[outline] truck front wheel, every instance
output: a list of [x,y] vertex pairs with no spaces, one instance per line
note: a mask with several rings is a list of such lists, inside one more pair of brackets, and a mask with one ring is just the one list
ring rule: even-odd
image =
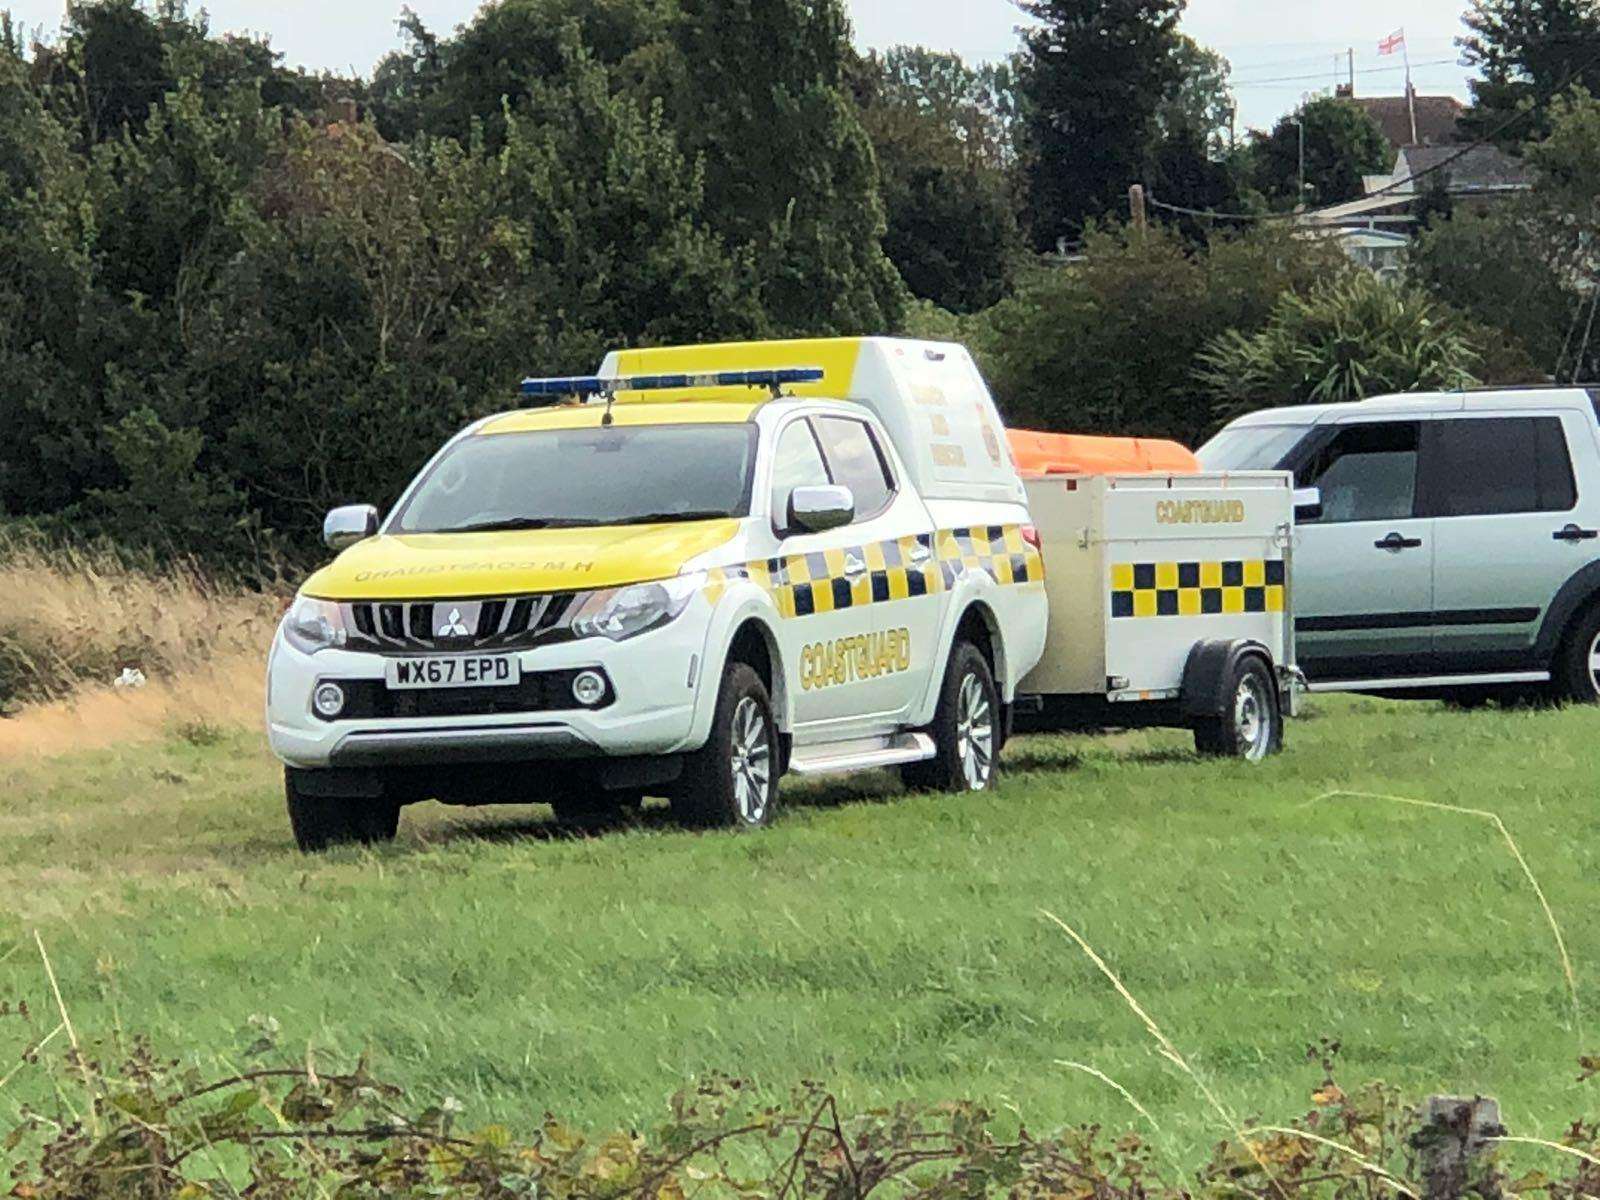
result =
[[299,785],[292,770],[285,770],[285,789],[289,818],[297,846],[304,853],[318,853],[339,845],[387,843],[393,841],[397,834],[401,806],[393,801],[354,797],[333,797],[310,794]]
[[978,792],[990,789],[996,780],[1003,715],[992,671],[982,652],[970,642],[962,641],[954,647],[946,670],[933,724],[928,731],[935,743],[936,751],[934,758],[902,768],[902,777],[907,786],[916,790],[952,792]]
[[781,753],[776,724],[768,691],[757,672],[746,663],[734,661],[725,667],[709,739],[704,747],[688,755],[672,796],[672,808],[686,824],[753,830],[770,824],[776,807]]

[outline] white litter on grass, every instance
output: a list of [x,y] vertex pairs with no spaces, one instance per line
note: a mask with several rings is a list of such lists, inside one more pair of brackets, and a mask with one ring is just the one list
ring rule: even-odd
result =
[[144,673],[136,668],[129,667],[124,669],[114,682],[114,686],[119,689],[136,689],[145,687],[148,681]]

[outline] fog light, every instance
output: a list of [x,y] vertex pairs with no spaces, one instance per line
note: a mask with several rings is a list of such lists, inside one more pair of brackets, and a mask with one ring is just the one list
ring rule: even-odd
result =
[[579,673],[572,682],[572,694],[578,703],[586,707],[595,707],[605,698],[607,685],[603,675],[591,670]]
[[329,682],[320,684],[314,692],[313,705],[318,715],[326,719],[337,718],[344,710],[346,699],[344,691],[338,684]]

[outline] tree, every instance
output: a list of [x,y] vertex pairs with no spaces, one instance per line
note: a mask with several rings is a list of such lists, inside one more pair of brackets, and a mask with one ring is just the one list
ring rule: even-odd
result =
[[[1322,97],[1309,101],[1295,114],[1282,118],[1268,136],[1258,135],[1253,155],[1256,186],[1270,199],[1290,207],[1302,201],[1312,206],[1334,205],[1364,195],[1363,175],[1384,173],[1392,166],[1389,144],[1372,118],[1361,107],[1341,98]],[[1298,200],[1301,131],[1296,122],[1304,125],[1306,195]]]
[[1038,24],[1024,30],[1025,51],[1020,68],[1019,87],[1025,108],[1025,155],[1028,225],[1036,248],[1053,251],[1059,239],[1080,238],[1089,220],[1123,209],[1127,187],[1142,178],[1158,110],[1182,77],[1177,26],[1185,0],[1023,0],[1021,7]]
[[1082,262],[1037,271],[1023,281],[1016,295],[967,323],[972,342],[1009,424],[1082,433],[1167,437],[1197,445],[1219,421],[1194,379],[1197,356],[1208,342],[1229,328],[1254,332],[1264,324],[1283,293],[1309,290],[1317,279],[1351,269],[1340,251],[1298,240],[1278,228],[1259,228],[1238,236],[1219,235],[1198,251],[1171,229],[1157,226],[1141,233],[1125,227],[1089,232]]
[[1460,325],[1438,303],[1416,287],[1392,284],[1367,271],[1352,271],[1317,284],[1306,294],[1287,293],[1280,297],[1265,327],[1253,333],[1234,328],[1219,335],[1202,350],[1197,376],[1224,415],[1235,415],[1268,407],[1349,401],[1391,392],[1457,390],[1479,382],[1474,372],[1480,360]]
[[1478,69],[1481,78],[1472,81],[1473,105],[1462,121],[1464,130],[1476,137],[1495,135],[1502,144],[1512,147],[1547,136],[1553,125],[1546,104],[1561,92],[1576,85],[1600,95],[1600,6],[1592,0],[1474,0],[1464,19],[1470,33],[1458,41],[1465,63]]
[[970,68],[957,55],[899,46],[883,55],[868,55],[854,70],[854,86],[863,124],[874,145],[887,220],[884,248],[914,296],[954,312],[969,313],[994,304],[1009,288],[1022,247],[1007,167],[1009,156],[994,75]]
[[1154,117],[1158,141],[1173,137],[1190,139],[1198,135],[1207,156],[1216,162],[1224,159],[1231,150],[1236,106],[1230,83],[1232,66],[1225,57],[1202,46],[1186,35],[1179,34],[1173,52],[1177,73],[1176,81],[1157,107]]

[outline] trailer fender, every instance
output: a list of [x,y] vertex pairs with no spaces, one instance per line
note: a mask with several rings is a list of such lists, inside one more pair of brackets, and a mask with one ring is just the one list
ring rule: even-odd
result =
[[1185,666],[1179,702],[1182,715],[1186,718],[1214,717],[1226,711],[1231,700],[1227,685],[1232,676],[1234,667],[1243,659],[1250,657],[1259,658],[1271,672],[1275,669],[1270,650],[1261,643],[1249,640],[1218,640],[1199,641],[1191,650]]

